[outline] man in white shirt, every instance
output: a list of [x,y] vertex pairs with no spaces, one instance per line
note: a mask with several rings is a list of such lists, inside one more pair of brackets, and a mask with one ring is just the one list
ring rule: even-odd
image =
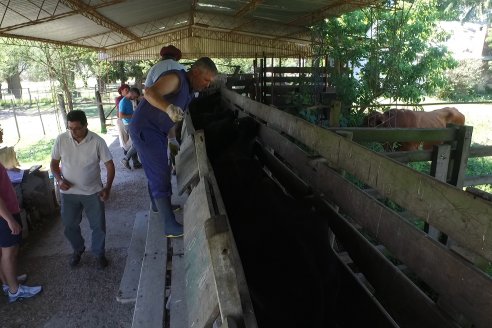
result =
[[[67,114],[68,126],[68,131],[59,135],[56,140],[52,151],[51,170],[60,188],[61,196],[61,215],[64,226],[64,234],[71,244],[74,252],[70,260],[70,266],[75,267],[80,261],[81,256],[85,249],[84,239],[81,234],[80,225],[83,209],[89,221],[92,232],[92,252],[97,256],[97,265],[99,269],[105,268],[108,264],[105,254],[105,241],[106,231],[104,201],[108,200],[115,173],[115,168],[109,148],[101,137],[87,129],[87,119],[85,113],[79,110],[73,110]],[[106,186],[103,186],[101,179],[100,160],[104,163],[107,173]]]

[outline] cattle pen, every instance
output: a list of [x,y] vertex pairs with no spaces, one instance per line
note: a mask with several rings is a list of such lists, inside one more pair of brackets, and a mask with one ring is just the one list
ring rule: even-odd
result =
[[[365,129],[323,129],[277,109],[257,102],[226,89],[219,91],[222,107],[242,118],[247,117],[258,123],[255,156],[267,173],[291,198],[307,202],[327,223],[331,231],[325,235],[338,259],[330,264],[341,269],[341,295],[337,299],[334,327],[374,326],[381,327],[490,327],[492,320],[492,280],[480,267],[480,263],[492,261],[490,221],[492,217],[492,203],[456,187],[467,184],[462,165],[468,156],[489,154],[487,149],[468,154],[470,127],[454,127],[419,132],[397,133],[399,140],[439,140],[448,142],[435,148],[435,152],[425,151],[384,155],[372,151],[356,143],[363,141],[388,141],[397,131],[369,131]],[[186,327],[261,327],[258,308],[258,293],[250,290],[251,279],[247,275],[248,269],[237,246],[237,233],[233,231],[223,192],[218,186],[216,174],[210,163],[206,148],[207,135],[201,130],[195,130],[191,115],[186,115],[182,134],[183,142],[178,158],[177,186],[180,193],[187,195],[184,205],[185,236],[183,245],[178,246],[184,255],[184,298],[186,302]],[[156,327],[161,325],[164,314],[157,316],[145,305],[156,301],[155,292],[144,291],[145,286],[155,289],[155,279],[150,287],[147,279],[139,284],[133,327],[150,327],[146,319],[150,314],[157,319]],[[417,172],[400,162],[433,159],[432,170],[435,177]],[[429,227],[425,231],[415,226],[414,219],[422,220]],[[445,234],[451,243],[441,243],[435,230]],[[398,204],[398,211],[388,207],[387,203]],[[140,279],[147,274],[143,264]],[[289,311],[285,317],[295,317]],[[294,303],[303,301],[292,299]]]

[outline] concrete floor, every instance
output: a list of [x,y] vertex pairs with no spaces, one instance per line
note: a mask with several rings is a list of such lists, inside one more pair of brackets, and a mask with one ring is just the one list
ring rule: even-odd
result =
[[[131,327],[134,304],[121,304],[116,301],[116,297],[125,264],[127,252],[136,213],[143,210],[148,210],[149,206],[145,175],[142,169],[129,171],[119,163],[123,155],[116,137],[115,132],[111,130],[105,137],[113,155],[116,168],[116,176],[110,199],[106,205],[107,235],[106,248],[109,265],[103,272],[96,269],[95,258],[87,250],[83,255],[80,265],[74,269],[69,268],[68,262],[72,251],[63,234],[63,228],[59,217],[53,217],[51,222],[48,220],[39,231],[32,231],[21,249],[19,273],[27,273],[29,277],[26,285],[42,285],[44,290],[39,296],[9,305],[5,296],[0,298],[0,326],[4,328],[39,327],[90,327]],[[90,249],[90,229],[84,217],[82,225],[83,235],[86,240],[86,248]]]

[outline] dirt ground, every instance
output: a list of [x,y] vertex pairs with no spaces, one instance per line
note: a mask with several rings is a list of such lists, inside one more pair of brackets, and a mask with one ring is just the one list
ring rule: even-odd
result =
[[[19,273],[28,273],[28,285],[42,285],[44,290],[39,296],[9,305],[5,296],[0,298],[0,308],[1,328],[40,327],[50,328],[61,327],[131,327],[133,311],[133,304],[121,304],[116,301],[116,296],[125,265],[127,250],[131,237],[134,220],[137,212],[147,210],[150,206],[143,169],[128,171],[120,163],[123,154],[120,148],[115,130],[110,130],[105,138],[113,155],[116,167],[116,176],[110,199],[106,205],[107,235],[106,248],[109,265],[105,270],[97,270],[94,256],[86,250],[78,267],[72,270],[68,265],[71,249],[63,234],[62,225],[59,217],[54,217],[39,231],[31,232],[20,254]],[[82,225],[83,235],[86,241],[86,248],[90,249],[90,229],[84,217]],[[1,121],[2,126],[6,128],[5,121]],[[103,171],[103,180],[106,175]]]

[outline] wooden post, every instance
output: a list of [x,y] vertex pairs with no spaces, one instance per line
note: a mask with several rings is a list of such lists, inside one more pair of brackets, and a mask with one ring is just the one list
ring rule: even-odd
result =
[[65,129],[68,127],[67,114],[65,106],[65,102],[64,99],[63,94],[58,94],[57,96],[60,110],[64,123],[64,127]]
[[27,88],[28,93],[29,97],[29,107],[32,107],[32,99],[31,95],[30,88]]
[[466,168],[467,166],[468,156],[470,148],[473,127],[469,126],[460,126],[458,129],[456,150],[454,156],[453,155],[452,167],[450,171],[451,174],[449,183],[458,187],[461,188],[463,187]]
[[[447,144],[441,144],[443,145],[434,146],[433,149],[431,166],[430,175],[435,177],[438,180],[446,182],[448,171],[449,163],[450,161],[451,145]],[[425,222],[424,225],[424,231],[431,237],[436,240],[445,242],[447,239],[447,235],[443,234],[438,230],[434,227]]]
[[43,134],[46,135],[44,124],[42,118],[40,111],[39,104],[39,100],[40,99],[36,98],[37,109],[40,119],[43,131]]
[[340,116],[341,110],[341,102],[339,101],[332,101],[331,104],[329,121],[330,127],[339,127]]
[[14,117],[15,122],[18,135],[18,140],[20,140],[21,136],[20,137],[20,132],[18,123],[16,113],[16,108],[12,100],[12,104]]
[[96,101],[98,108],[100,121],[101,127],[101,133],[107,133],[106,124],[106,120],[102,103],[100,92],[96,90],[95,93]]

